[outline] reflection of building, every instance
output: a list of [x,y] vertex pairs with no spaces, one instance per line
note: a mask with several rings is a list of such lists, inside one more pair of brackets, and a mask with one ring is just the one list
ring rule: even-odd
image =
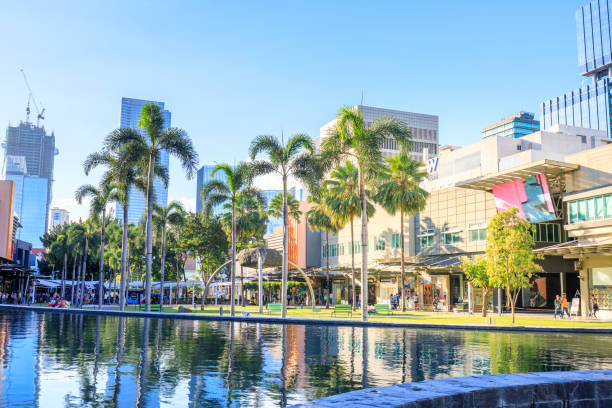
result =
[[[543,130],[558,124],[603,130],[611,138],[611,107],[612,89],[610,85],[610,79],[612,75],[612,48],[609,29],[611,24],[611,12],[607,1],[595,0],[577,9],[576,16],[579,66],[583,76],[591,78],[591,82],[577,89],[560,96],[541,103],[542,124]],[[594,143],[590,147],[596,147]]]
[[486,127],[482,132],[484,138],[492,136],[504,136],[518,138],[535,132],[540,130],[540,124],[538,120],[534,120],[534,113],[520,112],[518,113],[503,119],[499,122],[493,125]]
[[[202,186],[209,182],[210,180],[214,179],[219,181],[226,182],[227,178],[226,174],[220,170],[215,173],[214,177],[211,177],[211,173],[216,166],[217,165],[204,165],[197,171],[196,186],[196,212],[200,213],[204,210],[201,196],[201,192]],[[222,205],[218,205],[213,208],[213,214],[217,215],[222,212]]]
[[51,222],[50,229],[54,228],[59,225],[69,224],[69,211],[55,207],[50,210],[51,212],[50,216]]
[[[121,101],[121,115],[120,126],[123,128],[132,128],[137,129],[148,139],[148,137],[143,130],[138,127],[138,122],[142,108],[147,103],[157,104],[162,110],[164,118],[164,129],[171,127],[171,112],[164,109],[164,102],[159,102],[128,98],[123,97]],[[143,193],[134,187],[131,187],[129,194],[128,217],[128,221],[136,224],[139,223],[146,210],[146,199]],[[160,179],[156,177],[154,183],[154,194],[156,203],[163,206],[167,206],[168,192]],[[160,154],[160,164],[169,169],[169,155],[167,151],[161,149]],[[123,219],[123,209],[121,205],[117,203],[116,208],[116,216],[121,222]]]

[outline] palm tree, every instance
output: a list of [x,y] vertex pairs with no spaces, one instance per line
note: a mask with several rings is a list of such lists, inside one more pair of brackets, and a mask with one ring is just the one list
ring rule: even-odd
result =
[[362,288],[361,292],[362,320],[367,322],[368,292],[367,269],[367,213],[366,186],[374,184],[383,164],[383,157],[380,148],[381,144],[389,139],[393,139],[402,147],[409,146],[411,135],[408,127],[398,119],[386,117],[375,120],[370,126],[366,126],[362,114],[357,107],[342,107],[338,113],[336,124],[330,130],[327,137],[323,139],[321,146],[321,155],[324,163],[336,163],[349,158],[355,159],[359,172],[359,186],[362,224],[361,237],[362,252],[361,275]]
[[90,241],[91,241],[96,233],[96,226],[92,219],[88,218],[85,222],[72,224],[69,231],[69,238],[71,243],[78,247],[83,248],[81,275],[78,279],[80,288],[78,288],[81,294],[80,304],[78,305],[82,306],[84,294],[84,283],[86,275],[89,246]]
[[53,255],[52,258],[55,258],[55,265],[57,265],[59,260],[62,259],[61,284],[61,297],[64,298],[65,294],[65,282],[67,271],[68,258],[68,254],[70,250],[69,246],[69,242],[67,234],[65,232],[57,236],[56,240],[50,245],[49,250],[50,255]]
[[[274,196],[270,202],[268,210],[268,215],[275,218],[281,218],[283,214],[283,194],[279,193]],[[287,198],[287,203],[288,213],[289,217],[293,218],[298,224],[302,213],[299,208],[299,201],[296,200],[291,193],[288,193]]]
[[326,308],[329,308],[330,304],[330,281],[329,258],[329,233],[336,234],[339,226],[337,221],[333,216],[329,207],[326,206],[324,196],[319,195],[317,198],[310,198],[314,204],[307,212],[306,216],[307,222],[310,227],[319,231],[325,230],[325,244],[327,288],[326,299]]
[[184,209],[181,203],[177,201],[172,201],[166,206],[161,206],[154,203],[154,215],[153,217],[154,223],[159,229],[161,233],[161,257],[160,280],[160,313],[163,307],[164,281],[166,249],[166,237],[168,224],[179,224],[184,217]]
[[[90,154],[84,162],[85,175],[88,175],[90,171],[99,166],[103,166],[107,169],[102,178],[102,184],[112,184],[116,185],[117,201],[122,206],[123,212],[122,220],[123,224],[122,237],[121,265],[120,272],[121,279],[120,286],[120,296],[119,300],[121,312],[125,309],[126,278],[127,274],[128,230],[128,209],[130,193],[134,188],[145,194],[147,185],[146,175],[147,169],[144,165],[145,161],[139,160],[137,149],[132,149],[128,146],[114,151],[107,141],[101,151]],[[138,137],[138,130],[131,128],[117,128],[108,139],[126,139]],[[155,169],[156,176],[161,180],[166,188],[168,184],[168,168],[158,164]]]
[[153,188],[156,164],[160,162],[160,156],[162,149],[178,158],[189,180],[191,179],[198,163],[198,156],[190,138],[184,130],[177,128],[164,128],[164,118],[162,110],[156,103],[145,103],[141,111],[138,126],[145,131],[146,136],[136,132],[130,133],[112,132],[105,141],[110,150],[128,149],[141,161],[147,165],[146,224],[145,268],[146,282],[145,296],[146,302],[146,311],[150,312],[151,296],[151,277],[153,244],[152,233],[153,223],[152,219],[154,195]]
[[305,134],[295,134],[285,143],[274,136],[268,135],[257,136],[252,142],[249,150],[251,159],[255,160],[258,155],[262,153],[268,155],[268,160],[257,160],[252,163],[255,175],[261,175],[275,172],[281,176],[283,185],[283,244],[282,265],[281,294],[282,306],[281,317],[286,318],[287,298],[288,252],[288,213],[287,200],[288,196],[287,185],[290,175],[310,186],[315,185],[318,174],[315,157],[313,153],[313,144],[311,138]]
[[80,204],[85,197],[91,197],[90,212],[92,218],[99,218],[100,222],[100,247],[99,270],[99,281],[98,308],[101,309],[103,304],[104,267],[105,228],[107,223],[106,210],[107,205],[118,199],[114,185],[101,185],[99,189],[92,185],[87,184],[78,188],[75,194],[76,201]]
[[404,234],[405,229],[404,224],[404,215],[408,214],[413,216],[425,208],[428,193],[419,186],[427,174],[419,169],[424,165],[412,159],[407,152],[403,151],[399,154],[386,159],[387,165],[380,174],[380,184],[377,190],[376,199],[392,216],[399,210],[400,216],[401,264],[401,293],[402,311],[406,310],[405,302],[406,298],[404,281],[405,277],[405,270],[404,253],[405,249]]
[[235,303],[236,249],[237,238],[236,231],[236,204],[241,192],[247,192],[251,190],[252,175],[253,175],[251,166],[246,163],[240,163],[234,167],[227,164],[219,164],[211,171],[211,179],[219,171],[225,173],[227,182],[213,179],[203,185],[200,193],[206,210],[209,214],[212,208],[223,203],[227,203],[231,204],[231,232],[232,250],[231,255],[232,259],[231,276],[231,292],[230,311],[232,316],[234,315]]
[[[353,308],[356,308],[355,263],[354,218],[361,215],[361,209],[359,183],[359,172],[356,166],[348,159],[344,166],[340,166],[334,169],[330,175],[330,178],[323,183],[327,189],[326,204],[333,214],[341,227],[349,223],[351,236],[349,248],[351,256],[351,272],[352,302]],[[372,216],[374,212],[374,207],[368,200],[367,207],[367,214],[368,218]]]

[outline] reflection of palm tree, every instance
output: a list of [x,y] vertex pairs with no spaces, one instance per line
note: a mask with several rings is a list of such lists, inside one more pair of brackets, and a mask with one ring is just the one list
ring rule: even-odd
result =
[[136,407],[142,407],[146,405],[145,395],[146,389],[145,385],[147,374],[147,360],[149,332],[150,320],[149,318],[144,318],[143,323],[141,353],[138,369],[137,376],[137,390]]
[[112,398],[114,406],[118,406],[118,396],[120,392],[120,369],[121,363],[124,344],[124,317],[120,316],[118,319],[117,334],[117,350],[115,358],[116,362],[115,364],[114,377],[113,397]]
[[282,341],[281,350],[282,360],[280,376],[280,385],[281,399],[280,403],[281,407],[285,407],[287,405],[286,384],[287,379],[286,378],[287,355],[287,344],[286,346],[287,338],[287,328],[285,324],[281,325],[282,332],[281,341]]
[[367,389],[368,379],[368,328],[363,326],[362,331],[362,362],[363,366],[362,373],[362,387]]

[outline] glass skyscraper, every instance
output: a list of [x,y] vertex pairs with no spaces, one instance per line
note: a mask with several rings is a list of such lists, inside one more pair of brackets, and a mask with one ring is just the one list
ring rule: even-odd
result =
[[[137,124],[143,105],[147,103],[152,103],[156,104],[163,110],[164,120],[164,129],[171,127],[171,112],[164,109],[164,102],[152,101],[128,98],[123,97],[121,103],[121,117],[120,126],[137,129],[144,134],[144,130],[139,128]],[[146,211],[146,199],[144,194],[132,186],[129,193],[128,218],[128,222],[139,223]],[[166,206],[168,201],[168,191],[164,186],[160,179],[156,177],[154,181],[154,194],[155,202],[159,205]],[[160,156],[161,165],[169,168],[169,155],[167,151],[162,150]],[[123,219],[123,209],[121,205],[117,203],[116,208],[116,216],[121,222]]]
[[522,111],[518,113],[503,119],[499,122],[486,128],[482,131],[483,135],[483,138],[494,136],[501,136],[517,138],[536,132],[540,130],[540,122],[534,119],[535,114]]
[[546,101],[541,104],[541,124],[544,130],[558,124],[602,130],[607,132],[608,137],[612,136],[612,115],[610,111],[612,94],[610,79],[612,75],[612,53],[610,24],[611,18],[610,12],[611,0],[594,0],[576,10],[576,20],[579,67],[583,76],[591,78],[591,83],[558,97]]
[[[225,182],[227,181],[227,175],[222,171],[217,171],[213,177],[211,177],[211,172],[217,165],[204,165],[197,171],[196,194],[196,212],[200,213],[203,212],[203,205],[201,197],[201,192],[202,186],[208,182],[213,179]],[[213,208],[213,214],[218,215],[222,209],[222,205],[218,205]]]
[[28,122],[21,122],[18,127],[8,126],[6,133],[6,138],[2,145],[4,152],[1,173],[4,179],[13,181],[16,186],[15,212],[18,216],[22,227],[18,229],[17,238],[30,243],[36,248],[43,246],[39,238],[47,231],[50,205],[52,198],[52,188],[54,164],[54,158],[57,153],[54,134],[47,135],[45,129]]

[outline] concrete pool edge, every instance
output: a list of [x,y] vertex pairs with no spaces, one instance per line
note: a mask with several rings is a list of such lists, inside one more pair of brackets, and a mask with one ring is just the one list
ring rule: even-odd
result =
[[612,370],[586,370],[488,375],[448,378],[419,382],[398,384],[392,386],[369,388],[335,395],[306,403],[294,405],[293,408],[369,407],[377,406],[389,408],[397,407],[408,408],[420,408],[442,406],[481,407],[485,406],[550,407],[581,406],[603,407],[612,405]]
[[208,315],[193,313],[167,313],[131,311],[85,309],[63,309],[24,305],[0,304],[0,310],[28,310],[41,312],[79,314],[104,315],[147,318],[157,318],[191,320],[224,321],[230,321],[275,324],[320,325],[341,326],[370,327],[401,328],[421,328],[457,330],[466,330],[508,332],[543,332],[566,333],[612,334],[612,328],[559,327],[520,326],[498,325],[494,326],[484,325],[457,325],[425,323],[381,322],[369,321],[365,322],[349,320],[324,320],[297,318],[264,317],[256,315],[242,316],[232,316]]

